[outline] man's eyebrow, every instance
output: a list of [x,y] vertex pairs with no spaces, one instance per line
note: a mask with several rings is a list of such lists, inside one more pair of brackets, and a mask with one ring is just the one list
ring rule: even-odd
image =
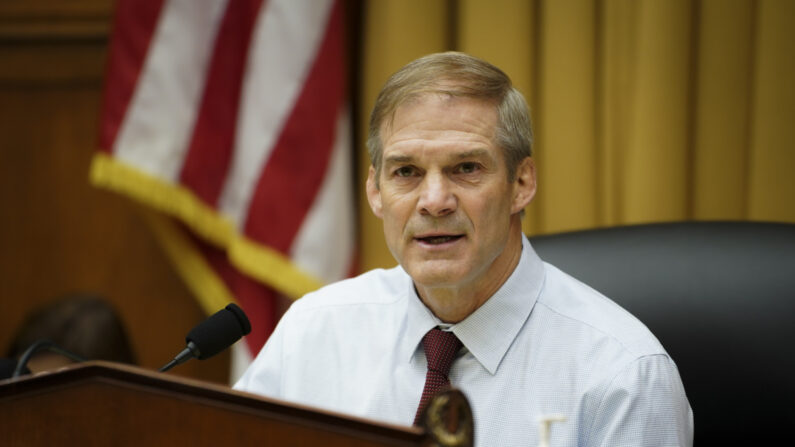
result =
[[[490,155],[489,150],[482,148],[474,149],[452,155],[456,159],[464,159],[482,157],[489,157]],[[388,155],[384,160],[384,164],[396,164],[411,163],[414,161],[414,157],[410,155],[398,154]]]
[[476,148],[478,149],[473,149],[468,151],[457,154],[456,157],[458,159],[475,158],[483,156],[489,156],[489,151],[485,149],[481,148]]
[[384,159],[384,163],[392,163],[396,164],[403,163],[410,163],[415,159],[409,155],[403,155],[397,154],[388,156]]

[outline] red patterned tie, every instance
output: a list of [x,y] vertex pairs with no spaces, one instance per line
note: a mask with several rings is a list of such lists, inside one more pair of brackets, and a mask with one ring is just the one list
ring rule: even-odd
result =
[[444,386],[449,384],[448,373],[458,350],[461,348],[462,344],[458,338],[451,332],[446,332],[436,328],[429,331],[423,338],[422,343],[427,360],[428,369],[420,403],[415,416],[414,425],[418,425],[419,420],[423,410],[433,396]]

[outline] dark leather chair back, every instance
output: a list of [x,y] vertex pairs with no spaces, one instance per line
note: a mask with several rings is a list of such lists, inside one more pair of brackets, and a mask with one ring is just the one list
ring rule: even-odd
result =
[[795,249],[795,224],[740,222],[686,222],[619,227],[575,232],[531,238],[531,242],[541,258],[605,294],[644,322],[658,338],[677,364],[694,414],[696,446],[761,445],[794,444],[792,430],[795,426]]

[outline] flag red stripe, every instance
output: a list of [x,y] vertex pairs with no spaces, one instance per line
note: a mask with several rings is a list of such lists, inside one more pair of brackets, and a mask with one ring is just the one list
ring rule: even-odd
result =
[[99,146],[102,151],[111,152],[117,134],[126,114],[128,106],[135,90],[139,75],[146,59],[151,40],[158,23],[164,0],[119,0],[116,5],[114,28],[109,47],[101,112],[102,122],[100,127]]
[[219,30],[209,67],[203,94],[192,137],[180,176],[181,183],[194,191],[194,193],[210,205],[216,205],[227,177],[227,173],[232,157],[241,92],[252,34],[263,0],[237,0],[228,2]]
[[280,317],[278,293],[267,286],[243,274],[229,263],[226,253],[198,239],[193,238],[195,243],[211,267],[222,280],[243,309],[252,324],[251,332],[246,337],[246,343],[253,357],[257,354],[273,331]]
[[305,216],[311,207],[325,175],[334,143],[338,118],[345,92],[341,14],[340,2],[336,1],[333,5],[323,40],[303,88],[267,163],[260,176],[249,209],[249,214],[244,229],[245,233],[256,241],[287,254]]
[[241,306],[249,317],[253,321],[251,333],[246,336],[246,342],[252,357],[256,356],[262,348],[272,333],[281,316],[279,303],[281,298],[275,290],[243,274],[238,270],[230,270],[230,288]]

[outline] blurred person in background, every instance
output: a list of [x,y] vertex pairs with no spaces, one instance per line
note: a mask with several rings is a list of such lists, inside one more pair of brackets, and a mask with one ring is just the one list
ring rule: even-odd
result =
[[[137,363],[135,354],[128,337],[126,329],[117,311],[107,299],[96,295],[81,293],[67,295],[51,304],[31,313],[24,321],[13,337],[6,353],[0,378],[6,378],[11,376],[18,360],[33,345],[44,340],[52,342],[55,346],[87,360],[103,360],[131,364]],[[35,373],[52,370],[74,363],[68,357],[46,349],[40,349],[30,358],[26,365],[26,371]]]

